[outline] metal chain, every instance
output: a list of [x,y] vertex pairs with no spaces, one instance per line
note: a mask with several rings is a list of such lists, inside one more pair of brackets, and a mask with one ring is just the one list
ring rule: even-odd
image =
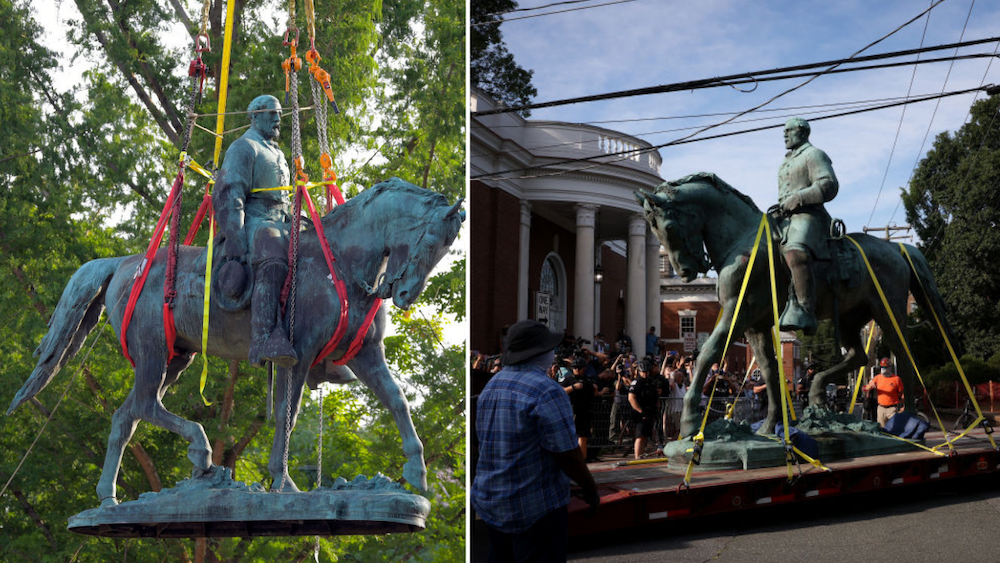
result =
[[286,380],[285,399],[286,404],[284,444],[283,451],[282,462],[283,473],[281,477],[281,482],[277,492],[282,493],[285,486],[285,476],[288,472],[289,442],[291,430],[291,396],[292,386],[291,382],[292,378],[291,368],[281,368]]
[[324,410],[323,412],[324,398],[322,384],[318,384],[319,396],[319,433],[317,471],[316,478],[318,487],[322,487],[322,472],[323,450],[324,420]]
[[198,77],[194,75],[191,79],[191,84],[188,108],[187,123],[185,129],[181,147],[181,152],[186,152],[191,140],[196,119],[195,111],[198,86]]
[[207,32],[209,21],[209,17],[211,4],[211,0],[207,0],[203,3],[199,33],[199,34],[203,35],[207,34]]
[[291,143],[292,157],[293,161],[302,155],[300,122],[297,80],[297,73],[293,67],[290,73],[290,94],[293,106],[292,119],[292,136]]
[[317,127],[317,134],[320,154],[329,154],[328,129],[328,111],[327,100],[324,94],[322,86],[314,76],[310,75],[310,83],[315,111]]
[[311,46],[314,46],[315,30],[315,13],[313,0],[305,0],[305,6],[308,32]]

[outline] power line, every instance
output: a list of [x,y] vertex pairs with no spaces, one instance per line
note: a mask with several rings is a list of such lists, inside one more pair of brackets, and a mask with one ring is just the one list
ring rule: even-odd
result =
[[[772,97],[767,100],[732,117],[706,127],[689,135],[661,145],[635,151],[621,151],[626,155],[619,157],[619,161],[672,144],[681,144],[685,142],[690,142],[693,137],[713,128],[719,127],[739,117],[760,109],[778,99],[807,85],[826,72],[833,70],[842,63],[836,63],[815,76]],[[851,54],[848,60],[855,59],[859,54],[890,37],[941,4],[944,0],[938,0],[928,8],[881,37]],[[579,171],[609,164],[609,162],[595,164],[575,171]],[[740,133],[739,132],[702,138],[697,140],[703,140]],[[854,112],[848,112],[845,114],[857,113],[870,110],[859,110]],[[565,171],[545,175],[555,175],[567,173]],[[774,127],[764,127],[757,130],[769,129]],[[582,160],[572,158],[571,162]],[[597,157],[591,157],[584,160],[591,160]]]
[[[920,160],[925,145],[937,114],[940,104],[940,99],[935,105],[919,149],[918,150],[908,178],[906,183],[908,186],[912,179]],[[960,35],[959,42],[963,40],[975,4],[975,0],[972,1]],[[952,63],[949,67],[942,85],[942,92],[946,89],[953,67]],[[897,201],[894,209],[888,222],[892,222],[899,207],[902,201],[901,196]],[[981,85],[985,83],[986,77],[992,63],[992,59],[987,66],[987,70],[981,81]],[[975,97],[972,103],[970,103],[965,120],[970,115],[972,106],[975,101]],[[994,49],[994,56],[1000,46],[1000,42],[998,42]]]
[[[794,110],[865,105],[907,99],[906,95],[889,97],[829,103],[779,107],[775,108],[763,108],[758,112],[777,112]],[[585,121],[580,123],[588,125],[600,125],[605,124],[668,120],[674,120],[737,115],[739,111],[717,112],[672,116],[664,116],[639,118]],[[489,129],[518,128],[523,127],[522,123],[512,125],[491,125]],[[921,97],[935,94],[921,94],[912,97]]]
[[[906,111],[906,107],[904,104],[901,114],[885,170],[869,219],[865,224],[866,227],[870,224],[873,217],[890,170],[891,164],[905,117]],[[907,91],[907,98],[911,94],[918,66],[915,61]],[[920,47],[923,46],[930,20],[930,13],[928,13],[926,19],[920,42]],[[917,62],[919,62],[920,55],[918,53],[917,58]]]
[[[565,146],[591,144],[600,142],[599,138],[588,141],[573,141],[527,147],[521,147],[505,151],[498,151],[492,154],[500,155],[554,148]],[[828,109],[818,109],[811,111],[795,111],[790,113],[732,121],[732,124],[764,121],[783,120],[789,117],[820,114],[828,112]],[[703,127],[703,125],[694,125],[686,127],[636,133],[629,133],[630,136],[639,138],[668,133],[694,130]],[[817,108],[829,106],[857,108],[874,107],[877,102],[856,102],[856,103],[822,104],[812,106]],[[907,99],[906,97],[886,98],[891,101]],[[717,115],[730,115],[733,113],[714,114]],[[790,108],[782,108],[784,112]],[[913,99],[918,98],[913,95]]]
[[[470,113],[475,117],[528,110],[627,97],[700,89],[740,83],[748,83],[765,80],[760,76],[814,69],[831,65],[838,66],[845,63],[854,63],[906,56],[925,52],[970,46],[999,41],[1000,37],[992,37],[984,39],[888,53],[863,57],[850,57],[841,59],[752,72],[747,72],[723,76],[606,93],[496,109]],[[819,75],[833,72],[834,67],[827,70],[803,75]],[[915,64],[911,61],[903,64]]]
[[[531,178],[539,176],[504,177],[503,175],[580,162],[591,162],[597,159],[618,156],[622,158],[605,162],[598,162],[597,166],[609,164],[632,157],[636,155],[657,150],[665,147],[703,141],[756,132],[783,127],[783,123],[695,138],[685,137],[657,145],[653,145],[646,148],[629,150],[564,160],[550,163],[540,166],[511,169],[500,172],[471,176],[470,179],[508,179]],[[812,121],[818,121],[885,109],[913,103],[917,103],[945,97],[960,95],[982,90],[983,86],[968,89],[928,96],[922,98],[905,100],[893,103],[859,109],[818,117]],[[557,171],[548,176],[580,171],[581,169]]]
[[[479,17],[481,18],[487,18],[505,15],[509,13],[533,11],[563,5],[577,4],[591,1],[593,0],[565,0],[567,1],[556,2],[540,6],[524,8],[517,8],[510,10],[490,13]],[[502,23],[502,21],[498,21],[494,22],[477,22],[482,24],[489,23]]]
[[614,1],[598,4],[543,13],[527,15],[518,17],[470,24],[470,27],[476,27],[484,25],[491,25],[532,18],[588,9],[618,4],[633,2],[638,0],[614,0]]

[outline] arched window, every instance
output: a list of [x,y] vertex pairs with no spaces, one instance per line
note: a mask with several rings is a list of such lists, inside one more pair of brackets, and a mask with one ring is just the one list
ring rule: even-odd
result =
[[565,269],[562,261],[556,253],[550,253],[543,262],[540,278],[539,289],[536,299],[536,319],[546,324],[551,331],[565,331],[566,323],[566,278]]

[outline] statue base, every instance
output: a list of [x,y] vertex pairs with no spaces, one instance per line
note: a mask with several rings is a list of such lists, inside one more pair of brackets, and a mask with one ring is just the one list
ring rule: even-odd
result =
[[[813,457],[822,463],[852,458],[912,451],[914,446],[900,440],[883,435],[877,423],[857,420],[847,415],[838,415],[821,408],[808,407],[797,425],[798,430],[807,434],[817,443],[819,454]],[[783,435],[767,437],[757,435],[749,424],[723,420],[718,420],[705,427],[705,441],[697,471],[736,469],[752,469],[785,465],[785,447],[780,441]],[[662,453],[669,459],[668,468],[685,470],[692,457],[693,441],[689,438],[668,443]]]
[[307,492],[271,493],[258,484],[249,485],[233,481],[227,468],[213,467],[205,476],[186,479],[173,488],[141,495],[139,499],[114,506],[89,509],[69,518],[68,530],[81,534],[120,538],[141,537],[164,538],[365,535],[422,531],[424,527],[431,503],[423,497],[410,492],[381,474],[369,479],[362,475],[349,482],[339,477],[332,487],[323,487]]

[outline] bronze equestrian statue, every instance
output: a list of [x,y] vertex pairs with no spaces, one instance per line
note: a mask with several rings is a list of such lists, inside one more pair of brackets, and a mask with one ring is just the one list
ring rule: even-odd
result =
[[[684,403],[681,422],[681,436],[693,436],[700,427],[700,393],[711,363],[721,358],[762,214],[752,200],[713,174],[700,173],[662,184],[651,191],[641,190],[635,194],[654,233],[665,247],[673,269],[687,283],[712,267],[718,272],[718,294],[722,310],[721,319],[702,348]],[[866,364],[866,356],[860,334],[864,325],[873,319],[884,329],[884,338],[894,354],[905,359],[907,355],[856,246],[846,240],[838,240],[830,248],[831,260],[814,262],[816,317],[836,322],[847,352],[841,362],[816,375],[809,392],[810,405],[823,406],[826,383],[845,381],[847,373]],[[771,335],[774,319],[766,244],[772,245],[776,257],[785,237],[775,225],[771,240],[762,240],[733,334],[745,335],[759,363],[768,392],[768,414],[759,432],[771,434],[782,415],[778,370]],[[946,311],[927,261],[916,247],[904,245],[915,267],[913,272],[899,245],[863,234],[850,234],[862,247],[887,299],[892,314],[899,323],[906,319],[907,294],[912,293],[926,310],[934,310],[943,321]],[[775,265],[778,305],[789,298],[790,268],[780,262]],[[905,361],[899,363],[899,374],[904,382],[907,409],[912,409],[916,393],[911,365]],[[814,201],[821,189],[801,197],[801,201]],[[768,217],[776,225],[787,217]],[[951,341],[958,342],[950,328],[945,325]]]

